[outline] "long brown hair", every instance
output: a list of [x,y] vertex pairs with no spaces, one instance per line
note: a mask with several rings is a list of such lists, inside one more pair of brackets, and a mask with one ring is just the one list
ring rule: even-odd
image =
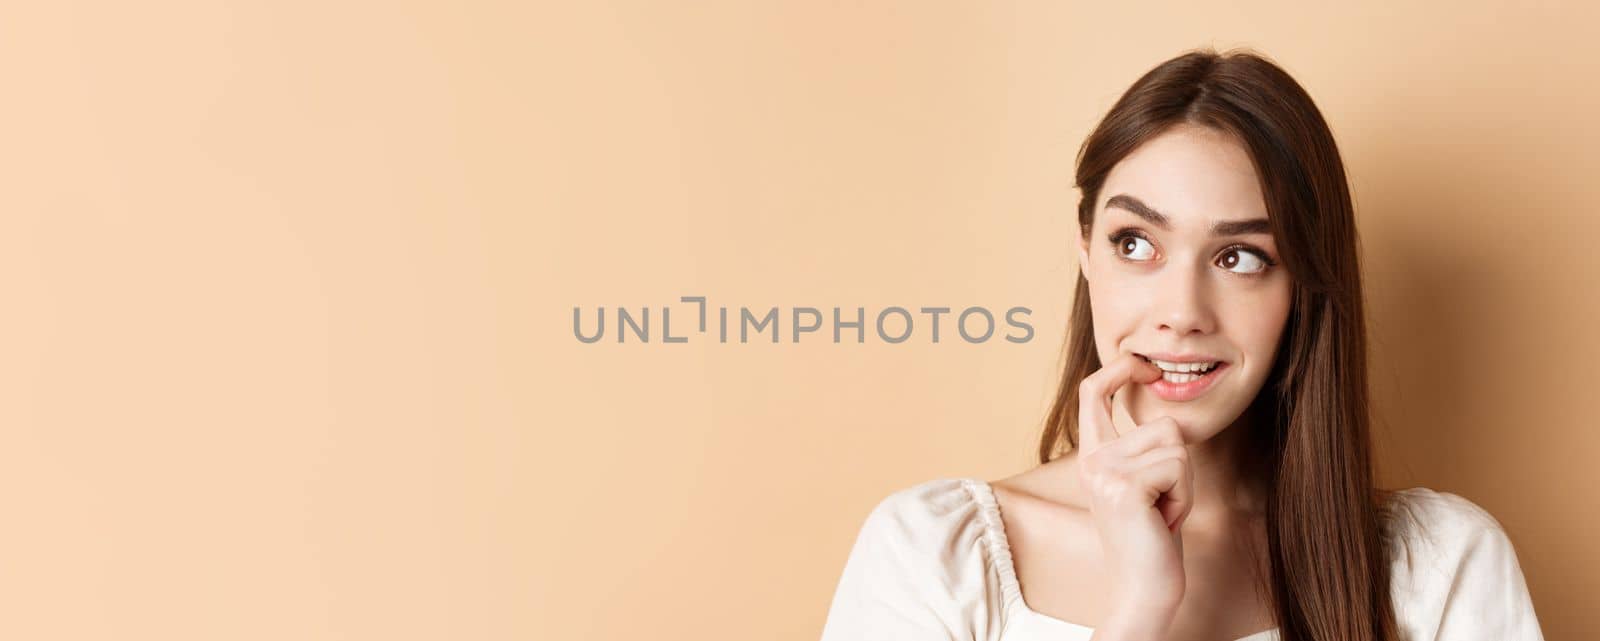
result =
[[[1238,48],[1222,54],[1206,49],[1189,52],[1160,64],[1139,78],[1119,99],[1079,149],[1076,176],[1080,233],[1089,236],[1102,184],[1113,167],[1139,145],[1180,123],[1204,126],[1232,136],[1244,146],[1258,173],[1276,244],[1293,281],[1291,308],[1270,374],[1248,411],[1249,474],[1265,486],[1270,569],[1258,586],[1269,599],[1283,641],[1390,641],[1398,638],[1390,597],[1390,567],[1383,529],[1389,517],[1390,492],[1375,487],[1370,449],[1364,313],[1353,206],[1341,157],[1329,127],[1307,92],[1285,71],[1260,54]],[[1040,464],[1060,456],[1062,440],[1077,448],[1078,383],[1101,366],[1095,347],[1088,283],[1080,272],[1067,333],[1063,376],[1038,447]]]

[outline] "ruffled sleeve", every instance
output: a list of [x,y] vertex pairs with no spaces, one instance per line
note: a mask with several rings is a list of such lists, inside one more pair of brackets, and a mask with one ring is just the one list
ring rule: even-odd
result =
[[1401,490],[1396,531],[1403,545],[1398,545],[1393,596],[1398,620],[1410,641],[1544,641],[1514,546],[1501,524],[1484,509],[1459,495],[1422,488]]
[[896,491],[879,502],[866,517],[843,568],[822,632],[822,641],[894,640],[899,641],[996,641],[1003,625],[1004,603],[998,579],[990,564],[980,504],[965,479],[937,479]]

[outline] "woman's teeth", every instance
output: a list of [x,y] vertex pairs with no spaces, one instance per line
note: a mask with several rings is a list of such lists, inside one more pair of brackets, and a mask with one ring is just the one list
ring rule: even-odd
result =
[[1193,381],[1203,377],[1206,373],[1197,374],[1168,372],[1164,371],[1162,377],[1165,381],[1176,384],[1181,384]]
[[1186,383],[1199,379],[1217,366],[1219,362],[1201,363],[1178,363],[1145,358],[1163,371],[1163,379],[1171,383],[1178,384]]

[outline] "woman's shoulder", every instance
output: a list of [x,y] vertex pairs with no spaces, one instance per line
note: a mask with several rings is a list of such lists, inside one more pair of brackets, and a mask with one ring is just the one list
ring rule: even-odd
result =
[[1395,567],[1397,586],[1417,592],[1434,592],[1450,587],[1456,575],[1467,564],[1516,564],[1516,554],[1511,538],[1499,520],[1481,505],[1458,494],[1419,486],[1391,491],[1382,513],[1380,529],[1388,543],[1389,558]]
[[910,548],[929,550],[945,550],[953,537],[979,538],[983,536],[997,514],[993,496],[980,479],[963,477],[941,477],[900,487],[889,492],[879,500],[868,515],[863,526],[863,534],[891,539]]
[[858,534],[855,553],[882,559],[898,566],[908,573],[935,573],[945,582],[971,578],[983,583],[992,582],[996,563],[1009,559],[998,509],[991,486],[985,481],[972,477],[941,477],[901,487],[887,493],[870,511]]
[[1388,491],[1388,500],[1381,513],[1383,517],[1382,530],[1388,538],[1411,544],[1420,544],[1436,548],[1460,545],[1475,537],[1486,535],[1505,536],[1505,530],[1500,521],[1480,505],[1458,494],[1418,486]]
[[1392,595],[1401,625],[1406,628],[1407,638],[1452,638],[1469,635],[1474,637],[1531,640],[1542,638],[1516,548],[1501,521],[1482,506],[1458,494],[1419,486],[1391,491],[1382,511],[1381,530],[1386,537],[1393,570]]
[[894,638],[994,638],[1003,627],[1009,599],[994,562],[1001,557],[994,534],[999,525],[993,499],[984,482],[975,478],[946,477],[918,482],[888,491],[867,514],[847,559],[824,626],[823,639]]

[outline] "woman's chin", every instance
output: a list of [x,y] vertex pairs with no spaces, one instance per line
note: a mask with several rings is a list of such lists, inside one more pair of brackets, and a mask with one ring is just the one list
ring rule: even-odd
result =
[[1129,417],[1137,426],[1164,416],[1168,416],[1176,420],[1187,438],[1211,425],[1214,421],[1218,412],[1212,404],[1201,399],[1184,402],[1174,402],[1166,401],[1154,395],[1139,391],[1130,396]]

